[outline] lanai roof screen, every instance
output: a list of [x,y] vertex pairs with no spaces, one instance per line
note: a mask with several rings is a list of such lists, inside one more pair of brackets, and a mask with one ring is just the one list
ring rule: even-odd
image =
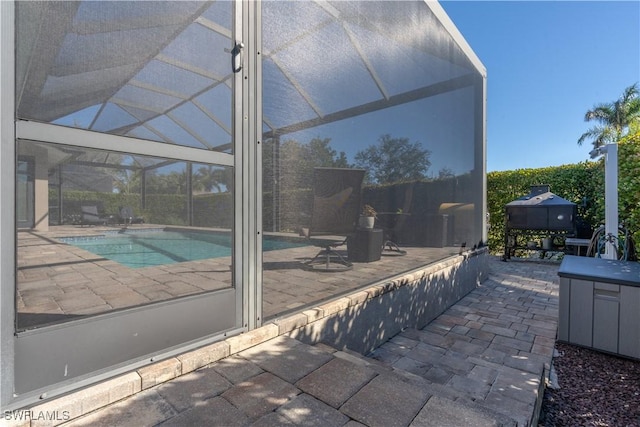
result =
[[[223,152],[231,152],[231,131],[232,73],[228,51],[233,46],[231,22],[235,2],[229,1],[96,1],[56,2],[17,2],[17,112],[21,118]],[[476,69],[423,1],[267,1],[262,4],[264,92],[264,131],[279,135],[470,86]]]
[[[310,1],[261,1],[263,126],[262,161],[262,224],[266,232],[297,233],[314,226],[314,168],[365,169],[361,203],[371,205],[378,213],[377,228],[384,228],[389,239],[406,249],[406,256],[399,256],[384,269],[390,275],[414,269],[459,253],[464,247],[471,248],[483,240],[484,176],[484,68],[455,28],[439,4],[422,1]],[[336,293],[381,279],[379,271],[357,276],[344,275],[331,281]],[[298,283],[298,273],[292,269],[292,275],[264,276],[265,287],[278,280],[291,285],[286,292],[318,295],[315,288],[306,289]],[[284,306],[266,297],[263,306],[266,317],[279,315],[295,304]],[[272,253],[264,252],[263,266],[283,265]],[[399,254],[383,251],[382,256]]]
[[97,1],[53,2],[17,2],[17,109],[19,118],[53,123],[85,129],[222,152],[231,152],[231,71],[229,54],[224,51],[232,46],[232,29],[230,25],[234,3],[229,1],[203,2],[177,1]]
[[478,71],[442,25],[424,1],[305,1],[301,2],[281,1],[263,2],[263,18],[264,118],[266,135],[281,135],[390,107],[470,86],[474,83],[473,77]]

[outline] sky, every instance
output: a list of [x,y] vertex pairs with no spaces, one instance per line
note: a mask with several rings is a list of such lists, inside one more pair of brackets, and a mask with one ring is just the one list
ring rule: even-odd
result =
[[594,124],[584,120],[584,114],[596,104],[616,101],[628,86],[640,81],[640,1],[477,1],[441,0],[441,5],[487,69],[487,168],[488,172],[571,164],[589,160],[590,141],[578,146],[576,140]]

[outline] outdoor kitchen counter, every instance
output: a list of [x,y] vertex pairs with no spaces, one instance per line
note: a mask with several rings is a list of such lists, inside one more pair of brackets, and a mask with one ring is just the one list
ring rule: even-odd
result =
[[557,273],[560,277],[559,300],[558,340],[632,358],[640,359],[640,276],[640,264],[635,262],[572,256],[565,256]]
[[561,277],[616,284],[640,287],[640,263],[636,262],[614,260],[598,258],[574,256],[565,256],[559,268],[558,275]]

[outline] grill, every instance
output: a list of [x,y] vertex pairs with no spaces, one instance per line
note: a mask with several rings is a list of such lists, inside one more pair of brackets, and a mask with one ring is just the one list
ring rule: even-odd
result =
[[[575,236],[577,220],[577,205],[552,193],[549,185],[535,185],[531,187],[530,193],[515,200],[505,205],[505,250],[504,255],[505,259],[510,258],[515,249],[533,249],[552,250],[564,245],[564,238],[568,236]],[[544,237],[540,242],[530,240],[532,235]]]

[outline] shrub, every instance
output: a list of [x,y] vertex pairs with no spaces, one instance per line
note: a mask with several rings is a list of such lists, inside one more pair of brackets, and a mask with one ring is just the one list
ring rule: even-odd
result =
[[625,226],[631,231],[636,245],[640,242],[640,131],[620,139],[618,150],[618,168],[619,172],[618,181],[619,216],[621,221],[624,221]]

